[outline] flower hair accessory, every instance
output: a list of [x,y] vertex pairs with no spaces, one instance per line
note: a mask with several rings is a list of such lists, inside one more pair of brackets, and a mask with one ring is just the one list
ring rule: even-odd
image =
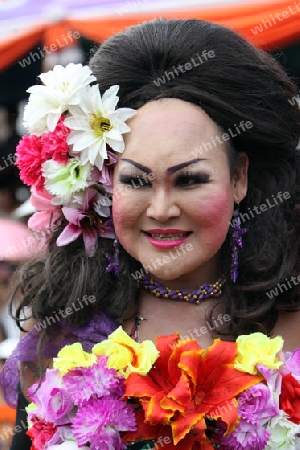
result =
[[38,211],[29,219],[28,226],[36,231],[40,231],[50,224],[58,224],[62,214],[69,223],[57,239],[57,246],[67,245],[82,235],[88,256],[94,256],[98,237],[114,238],[115,236],[110,214],[111,201],[106,194],[112,191],[111,172],[118,159],[116,153],[122,153],[125,147],[123,135],[131,130],[125,122],[135,114],[135,110],[128,108],[116,108],[119,99],[117,95],[120,86],[113,85],[101,95],[96,80],[89,67],[81,64],[69,64],[65,67],[58,65],[48,72],[39,76],[44,85],[34,85],[28,89],[30,96],[24,112],[24,123],[30,133],[22,138],[16,149],[16,163],[20,170],[20,177],[25,184],[31,186],[31,201]]

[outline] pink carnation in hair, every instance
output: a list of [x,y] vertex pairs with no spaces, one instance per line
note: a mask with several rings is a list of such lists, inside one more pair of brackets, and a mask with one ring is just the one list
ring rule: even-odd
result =
[[45,156],[40,138],[34,135],[29,136],[23,136],[16,149],[16,164],[20,170],[20,177],[22,181],[26,184],[30,186],[34,184],[40,189],[42,189],[44,184],[44,178],[42,174],[42,170],[41,165],[46,161],[47,157]]
[[58,162],[63,163],[67,163],[69,157],[68,153],[69,147],[66,140],[71,130],[63,124],[65,117],[63,114],[60,118],[54,131],[48,133],[44,133],[41,137],[43,144],[43,153],[47,159],[52,159]]

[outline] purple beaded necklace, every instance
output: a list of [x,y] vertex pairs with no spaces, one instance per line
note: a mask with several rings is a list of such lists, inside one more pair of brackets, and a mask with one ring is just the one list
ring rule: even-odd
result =
[[222,293],[222,286],[225,284],[226,280],[225,276],[223,275],[213,284],[204,283],[195,290],[190,292],[186,290],[170,289],[149,277],[150,276],[146,275],[140,275],[138,279],[138,286],[148,291],[153,295],[160,298],[180,300],[195,304],[199,304],[204,299],[216,297],[220,297]]

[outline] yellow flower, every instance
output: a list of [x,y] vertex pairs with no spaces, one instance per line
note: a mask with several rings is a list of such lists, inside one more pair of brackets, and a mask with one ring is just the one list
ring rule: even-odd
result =
[[234,367],[239,370],[253,374],[257,374],[256,364],[260,363],[264,364],[268,368],[273,369],[277,369],[283,364],[276,356],[283,346],[283,340],[281,336],[278,336],[272,339],[259,332],[248,335],[242,335],[237,338],[238,354],[235,360]]
[[159,355],[154,343],[149,340],[144,341],[140,344],[131,339],[124,330],[123,330],[121,326],[108,336],[108,339],[94,346],[91,352],[97,355],[106,355],[108,358],[107,366],[110,368],[115,368],[119,374],[124,376],[127,378],[131,372],[135,372],[145,376],[149,371]]
[[73,368],[80,367],[88,367],[96,363],[97,359],[95,355],[85,352],[82,347],[81,343],[75,343],[71,345],[67,345],[61,349],[56,358],[53,359],[53,367],[59,370],[61,375],[63,375]]
[[[27,414],[36,409],[37,409],[37,408],[36,404],[32,403],[30,403],[25,407],[25,412],[26,410]],[[33,425],[33,424],[28,418],[28,428],[30,429]]]

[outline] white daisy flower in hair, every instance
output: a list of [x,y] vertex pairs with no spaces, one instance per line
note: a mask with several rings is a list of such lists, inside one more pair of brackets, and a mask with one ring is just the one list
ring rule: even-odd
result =
[[46,73],[42,73],[39,77],[44,85],[35,85],[26,90],[31,94],[24,111],[24,125],[31,134],[41,135],[43,132],[54,131],[61,114],[68,110],[70,106],[79,104],[80,100],[80,91],[96,79],[88,66],[82,66],[82,64],[75,64],[71,63],[64,67],[56,64],[53,69]]
[[107,143],[114,151],[123,153],[125,146],[122,134],[130,131],[129,126],[125,122],[137,112],[129,108],[123,108],[115,109],[119,99],[117,95],[119,88],[117,85],[111,87],[101,96],[98,86],[85,87],[81,92],[81,98],[80,103],[76,106],[71,106],[69,110],[71,116],[65,120],[65,125],[72,130],[67,139],[67,143],[72,146],[71,150],[71,154],[80,158],[83,164],[89,162],[100,170],[102,169],[103,162],[107,157]]
[[67,164],[63,164],[53,160],[48,160],[42,164],[42,170],[45,181],[45,187],[47,191],[55,197],[52,201],[52,203],[57,205],[62,204],[66,205],[74,201],[73,195],[87,188],[91,183],[91,172],[92,168],[90,163],[82,164],[80,160],[76,158],[71,158]]

